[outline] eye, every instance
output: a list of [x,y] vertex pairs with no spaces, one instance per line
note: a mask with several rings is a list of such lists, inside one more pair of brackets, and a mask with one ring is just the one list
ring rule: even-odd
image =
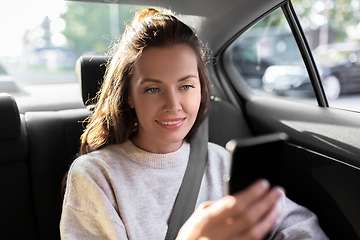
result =
[[160,90],[157,88],[149,88],[148,90],[147,88],[145,92],[154,93],[158,92]]
[[180,89],[185,90],[189,90],[190,88],[194,88],[194,86],[190,85],[185,85],[180,87],[182,88]]

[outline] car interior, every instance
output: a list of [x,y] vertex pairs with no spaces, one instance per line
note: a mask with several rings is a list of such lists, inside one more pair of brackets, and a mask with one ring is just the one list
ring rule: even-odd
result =
[[[283,185],[289,198],[313,211],[318,216],[320,225],[330,239],[360,239],[360,233],[360,116],[358,112],[339,109],[329,107],[315,63],[291,2],[287,0],[255,0],[251,2],[238,0],[207,1],[203,0],[191,1],[161,0],[105,1],[97,2],[113,3],[149,4],[170,9],[175,12],[197,17],[201,25],[198,32],[200,38],[211,46],[213,57],[208,66],[213,86],[209,119],[209,141],[224,146],[232,139],[243,139],[272,133],[283,132],[289,136],[289,141],[281,153],[279,159],[282,163]],[[84,107],[58,110],[28,111],[20,114],[15,98],[6,93],[0,93],[0,129],[0,187],[2,194],[0,208],[0,239],[60,239],[59,225],[62,203],[62,181],[70,165],[79,152],[81,134],[93,109],[93,99],[100,88],[107,62],[112,58],[107,55],[84,55],[79,58],[76,64]],[[282,11],[288,23],[310,78],[318,105],[314,105],[255,94],[242,80],[242,77],[232,65],[231,47],[234,41],[262,19],[278,9]]]

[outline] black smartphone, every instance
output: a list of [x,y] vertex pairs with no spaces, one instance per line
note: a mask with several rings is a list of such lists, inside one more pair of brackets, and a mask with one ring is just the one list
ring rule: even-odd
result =
[[232,140],[227,143],[226,148],[230,151],[232,155],[229,184],[228,189],[229,194],[234,194],[246,188],[258,179],[266,179],[270,182],[272,186],[281,185],[282,173],[281,174],[282,150],[288,140],[288,136],[284,133],[274,133],[272,134],[264,135],[243,139],[238,139]]

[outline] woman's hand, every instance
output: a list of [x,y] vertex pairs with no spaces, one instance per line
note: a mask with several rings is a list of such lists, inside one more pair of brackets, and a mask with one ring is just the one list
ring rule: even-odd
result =
[[179,232],[176,240],[203,239],[215,240],[236,239],[260,239],[264,238],[274,225],[279,214],[279,210],[276,207],[276,201],[280,198],[283,193],[279,188],[274,188],[270,189],[270,183],[266,180],[259,180],[243,191],[233,196],[226,196],[218,201],[202,203],[182,227]]

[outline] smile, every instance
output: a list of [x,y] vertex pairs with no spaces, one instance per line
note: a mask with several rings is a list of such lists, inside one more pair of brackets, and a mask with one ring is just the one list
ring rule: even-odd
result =
[[166,125],[171,125],[180,123],[182,120],[178,120],[180,121],[175,121],[167,122],[157,121],[160,123]]
[[173,119],[164,121],[156,120],[157,123],[162,127],[168,129],[176,129],[178,128],[185,122],[186,118],[182,118],[180,119]]

